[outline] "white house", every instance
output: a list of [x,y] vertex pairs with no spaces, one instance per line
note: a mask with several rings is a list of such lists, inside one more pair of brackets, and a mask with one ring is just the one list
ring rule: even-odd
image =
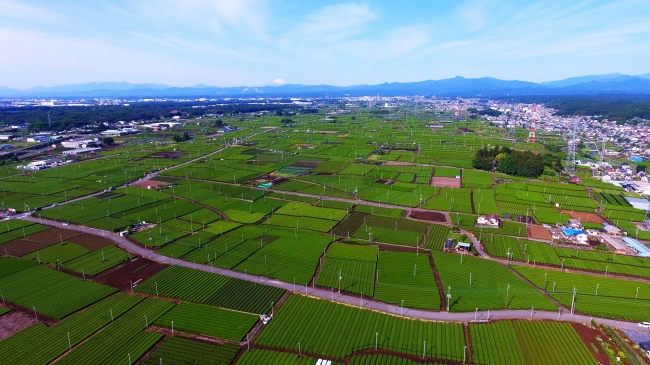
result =
[[586,233],[582,232],[574,235],[574,237],[577,243],[582,244],[588,244],[588,236]]
[[489,226],[493,227],[498,228],[500,223],[500,218],[498,215],[494,214],[489,214],[491,215],[483,216],[479,216],[477,219],[476,224]]

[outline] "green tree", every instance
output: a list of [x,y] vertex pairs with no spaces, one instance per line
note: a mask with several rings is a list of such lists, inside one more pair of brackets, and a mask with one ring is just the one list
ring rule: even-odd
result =
[[114,138],[112,137],[103,137],[102,139],[102,143],[105,145],[112,145],[114,142]]

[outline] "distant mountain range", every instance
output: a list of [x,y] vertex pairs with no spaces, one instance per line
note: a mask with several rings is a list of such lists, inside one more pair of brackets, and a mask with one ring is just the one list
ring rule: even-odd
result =
[[409,95],[452,97],[483,97],[563,95],[632,94],[650,95],[650,73],[634,76],[615,73],[611,74],[574,77],[562,80],[539,83],[511,80],[502,80],[488,77],[471,79],[459,77],[448,79],[401,83],[386,83],[374,85],[357,85],[342,87],[327,85],[311,85],[287,84],[279,86],[241,87],[219,87],[200,84],[190,87],[172,87],[161,84],[133,84],[126,82],[107,82],[66,85],[51,87],[39,87],[23,90],[0,87],[0,97],[39,98],[98,98],[102,97],[125,98],[158,98],[234,97],[275,97],[292,96],[301,97],[348,96],[379,95],[386,96]]

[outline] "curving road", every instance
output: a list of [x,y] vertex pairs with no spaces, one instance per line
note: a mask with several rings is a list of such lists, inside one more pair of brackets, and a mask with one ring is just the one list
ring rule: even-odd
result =
[[428,320],[464,322],[506,319],[540,319],[569,321],[583,323],[589,323],[593,317],[596,322],[611,326],[627,329],[639,330],[637,323],[627,322],[575,314],[571,314],[562,308],[555,312],[528,310],[513,310],[479,311],[467,313],[453,313],[442,311],[438,312],[416,309],[403,308],[399,306],[380,302],[364,297],[337,293],[337,291],[311,287],[300,284],[295,284],[268,278],[186,261],[165,256],[140,246],[117,234],[97,229],[73,225],[65,225],[61,222],[27,216],[19,218],[42,224],[110,238],[121,248],[133,254],[148,258],[155,261],[171,265],[181,266],[218,274],[252,282],[260,283],[324,299],[375,310],[386,313],[408,317]]

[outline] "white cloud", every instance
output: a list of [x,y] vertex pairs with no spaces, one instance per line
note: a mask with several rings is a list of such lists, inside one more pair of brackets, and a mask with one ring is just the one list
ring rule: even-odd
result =
[[229,29],[245,32],[254,33],[259,36],[265,33],[268,12],[265,0],[144,0],[140,0],[134,3],[135,9],[142,14],[149,20],[154,19],[161,21],[170,28],[178,27],[179,23],[200,29],[205,27],[219,34],[223,34]]
[[[0,27],[0,49],[12,49],[11,57],[0,57],[0,69],[12,71],[0,73],[0,85],[21,89],[37,86],[50,86],[73,83],[97,81],[118,81],[168,83],[179,86],[188,86],[203,82],[219,84],[244,83],[256,82],[250,75],[231,68],[223,71],[210,65],[205,65],[192,59],[161,57],[153,52],[134,50],[101,42],[90,38],[73,39],[46,33]],[[41,57],[36,57],[34,52],[38,52]]]
[[0,17],[4,17],[25,20],[42,20],[54,17],[54,13],[49,11],[44,8],[24,4],[8,0],[0,0]]
[[377,14],[371,10],[367,4],[347,3],[327,6],[311,13],[303,21],[298,24],[295,30],[289,32],[288,37],[292,41],[304,41],[320,43],[327,42],[335,42],[343,40],[359,34],[366,30],[369,22],[378,18]]

